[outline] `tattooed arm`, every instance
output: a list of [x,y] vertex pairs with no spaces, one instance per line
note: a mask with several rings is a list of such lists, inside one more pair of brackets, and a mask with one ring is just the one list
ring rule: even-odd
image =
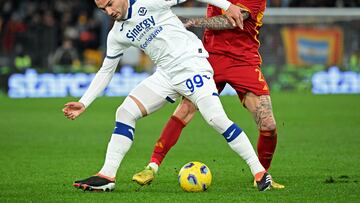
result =
[[[194,27],[211,29],[212,30],[217,30],[232,29],[236,27],[237,26],[234,26],[230,23],[225,15],[220,15],[216,16],[208,18],[204,17],[205,18],[189,18],[179,17],[180,19],[183,23],[186,28]],[[243,16],[243,20],[247,19],[249,16],[249,12],[245,11],[243,11],[242,14]]]

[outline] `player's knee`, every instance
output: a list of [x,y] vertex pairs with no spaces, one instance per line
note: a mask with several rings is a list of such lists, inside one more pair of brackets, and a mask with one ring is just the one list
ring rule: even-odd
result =
[[223,134],[227,129],[233,122],[224,114],[216,114],[208,119],[207,120],[208,124],[210,125],[216,130],[220,133]]
[[276,124],[275,119],[271,116],[272,117],[264,118],[262,119],[260,127],[260,130],[272,131],[276,129]]
[[182,120],[183,120],[187,117],[190,112],[190,110],[187,105],[180,105],[176,110],[173,115]]
[[188,123],[193,117],[197,110],[196,109],[195,105],[191,103],[191,102],[187,100],[187,102],[182,102],[178,107],[174,113],[173,116],[174,116],[183,121],[185,122],[183,123]]
[[124,100],[124,101],[118,108],[116,112],[116,122],[124,123],[125,124],[130,126],[134,128],[136,120],[142,117],[142,113],[138,106],[134,101],[134,100],[128,97]]
[[203,117],[207,122],[210,125],[217,131],[221,134],[225,132],[228,127],[234,123],[227,117],[227,116],[224,110],[218,97],[210,96],[209,97],[205,97],[198,101],[197,105]]

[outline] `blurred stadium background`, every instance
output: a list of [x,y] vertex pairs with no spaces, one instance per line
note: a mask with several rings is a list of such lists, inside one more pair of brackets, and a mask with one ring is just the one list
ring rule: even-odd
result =
[[[1,10],[0,21],[0,88],[3,93],[15,98],[32,97],[51,97],[80,96],[85,90],[91,79],[100,66],[106,47],[106,36],[113,23],[108,17],[95,7],[93,0],[56,0],[52,1],[32,0],[1,0],[0,5]],[[311,92],[324,94],[329,93],[360,93],[360,0],[269,0],[260,37],[263,62],[262,69],[270,85],[273,92],[285,90]],[[127,51],[118,69],[119,77],[113,80],[105,95],[114,96],[125,95],[140,81],[153,72],[153,63],[139,50],[134,48]],[[195,1],[189,1],[173,10],[180,16],[197,17],[205,15],[205,5]],[[199,29],[192,29],[201,39],[203,30]],[[232,90],[228,89],[223,94],[232,94]],[[61,73],[74,73],[65,75]]]

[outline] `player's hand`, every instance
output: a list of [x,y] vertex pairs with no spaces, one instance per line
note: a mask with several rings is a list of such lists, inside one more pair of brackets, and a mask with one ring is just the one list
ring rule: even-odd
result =
[[64,113],[65,117],[72,120],[76,119],[77,117],[85,111],[85,105],[80,102],[69,102],[65,104],[63,109],[62,110]]
[[178,17],[183,24],[185,28],[190,28],[194,26],[195,26],[195,20],[193,19],[188,18],[180,16],[178,16]]
[[231,4],[227,10],[226,9],[225,15],[232,25],[234,27],[240,27],[238,28],[243,29],[243,17],[241,12],[246,10],[233,4]]
[[187,21],[183,22],[184,27],[186,28],[190,28],[195,26],[195,21],[191,19],[187,19]]

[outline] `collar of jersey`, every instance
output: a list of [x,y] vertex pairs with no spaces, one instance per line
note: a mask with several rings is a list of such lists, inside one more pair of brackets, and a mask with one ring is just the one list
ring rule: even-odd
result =
[[131,18],[132,16],[132,8],[133,4],[137,1],[135,0],[128,0],[129,8],[128,6],[127,17],[124,19],[123,20],[125,21]]

